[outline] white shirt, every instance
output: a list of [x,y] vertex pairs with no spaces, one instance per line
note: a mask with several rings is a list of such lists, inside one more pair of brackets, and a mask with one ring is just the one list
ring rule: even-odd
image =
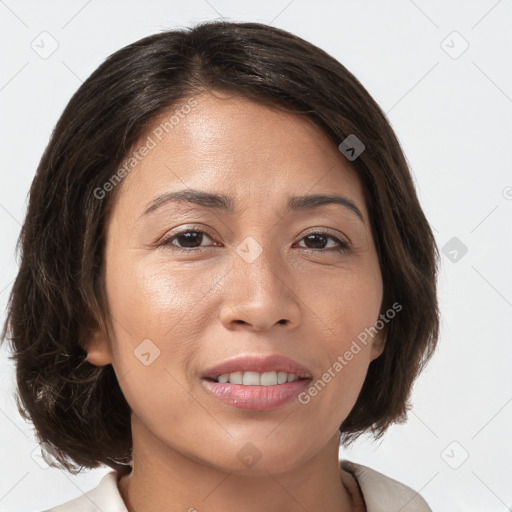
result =
[[[367,512],[433,512],[425,500],[415,491],[409,487],[366,466],[346,460],[340,460],[340,467],[353,475],[359,485],[365,501]],[[121,474],[116,471],[111,471],[105,475],[96,487],[79,497],[73,500],[51,509],[45,512],[128,512],[118,489],[117,481]]]

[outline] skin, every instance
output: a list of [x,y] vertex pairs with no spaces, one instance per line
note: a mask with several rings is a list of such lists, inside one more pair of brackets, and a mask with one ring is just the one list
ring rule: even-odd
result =
[[[321,510],[328,512],[357,510],[351,494],[358,485],[338,465],[339,427],[356,402],[370,363],[384,350],[385,334],[381,331],[306,405],[293,400],[274,411],[245,411],[221,402],[204,388],[199,377],[205,369],[241,354],[284,354],[310,369],[315,381],[345,352],[364,329],[374,325],[379,315],[383,294],[382,279],[361,183],[351,165],[321,130],[306,119],[237,97],[215,92],[196,96],[198,104],[124,179],[107,226],[105,284],[113,322],[112,337],[99,330],[89,342],[88,359],[94,365],[112,364],[132,412],[133,471],[118,481],[121,494],[130,511],[243,510],[248,512]],[[160,193],[192,188],[232,196],[238,212],[233,214],[188,203],[167,203],[148,215],[141,215],[148,204]],[[351,199],[361,211],[364,223],[346,207],[330,204],[307,211],[285,211],[288,195],[339,193]],[[133,353],[144,339],[150,339],[161,354],[147,367]],[[235,249],[250,235],[264,251],[249,264]],[[158,241],[183,229],[190,231],[201,229],[208,233],[191,245],[178,236],[159,248]],[[260,451],[261,459],[249,468],[236,455],[249,441]],[[349,252],[336,252],[337,239],[351,244]],[[325,232],[328,237],[312,243],[305,236]],[[206,249],[201,253],[193,252],[199,246]]]

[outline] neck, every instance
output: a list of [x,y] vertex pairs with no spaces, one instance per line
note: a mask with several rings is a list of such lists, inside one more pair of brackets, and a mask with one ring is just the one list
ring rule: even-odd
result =
[[314,457],[285,472],[256,471],[257,464],[245,472],[218,467],[208,462],[178,451],[162,443],[156,438],[135,419],[132,423],[133,447],[133,467],[130,473],[121,477],[119,484],[119,490],[129,512],[147,512],[155,510],[200,512],[206,510],[243,510],[247,512],[266,512],[271,509],[283,512],[302,512],[306,510],[321,510],[327,512],[353,512],[351,497],[343,482],[338,460],[339,436],[335,435]]

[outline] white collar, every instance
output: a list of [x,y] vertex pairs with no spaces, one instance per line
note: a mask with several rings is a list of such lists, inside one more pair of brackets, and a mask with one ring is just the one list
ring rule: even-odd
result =
[[[425,501],[417,492],[403,484],[389,477],[366,466],[346,460],[340,460],[340,467],[352,474],[360,486],[367,508],[367,512],[387,512],[399,510],[403,512],[433,512]],[[104,476],[96,487],[73,500],[52,509],[46,512],[128,512],[118,488],[118,480],[121,475],[119,471],[111,471]]]

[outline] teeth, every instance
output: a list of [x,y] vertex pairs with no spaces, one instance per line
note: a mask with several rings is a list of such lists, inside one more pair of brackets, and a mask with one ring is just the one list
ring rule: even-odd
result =
[[294,373],[278,372],[273,371],[261,373],[248,371],[249,372],[236,372],[229,374],[220,375],[217,380],[220,383],[226,383],[246,385],[255,385],[270,386],[298,380],[298,378]]
[[[285,372],[278,372],[277,375],[277,383],[280,384],[287,382],[288,376],[289,375]],[[292,376],[293,378],[293,374],[289,374],[291,378]]]
[[[245,385],[261,385],[260,383],[261,379],[260,378],[260,374],[259,374],[255,372],[244,372],[242,379],[242,384]],[[261,373],[261,377],[265,376]],[[276,378],[276,382],[277,384],[277,380]]]

